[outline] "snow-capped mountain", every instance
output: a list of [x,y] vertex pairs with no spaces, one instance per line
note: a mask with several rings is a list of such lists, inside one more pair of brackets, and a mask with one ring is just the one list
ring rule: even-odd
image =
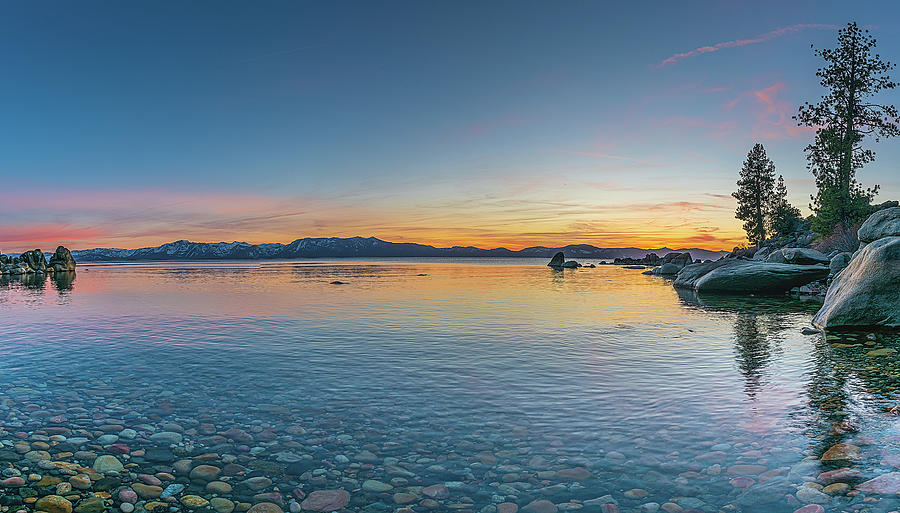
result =
[[[443,248],[413,243],[393,243],[373,237],[356,237],[344,238],[330,237],[326,238],[302,238],[287,244],[276,243],[256,244],[237,242],[202,243],[181,240],[154,247],[133,249],[100,248],[71,251],[78,262],[101,261],[179,260],[281,259],[304,258],[391,257],[529,257],[550,258],[556,251],[562,251],[570,258],[611,259],[621,257],[640,258],[651,251],[661,256],[674,250],[667,248],[650,249],[630,248],[601,248],[583,244],[552,248],[540,246],[515,251],[504,248],[484,249],[468,246],[458,246]],[[694,259],[717,259],[728,252],[691,248],[676,251],[689,251]]]

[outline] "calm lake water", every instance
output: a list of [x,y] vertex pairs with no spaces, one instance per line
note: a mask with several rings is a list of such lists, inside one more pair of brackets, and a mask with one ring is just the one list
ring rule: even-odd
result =
[[[436,261],[412,260],[370,261],[82,264],[73,280],[3,278],[0,282],[0,442],[0,465],[19,460],[14,444],[58,433],[49,450],[53,460],[79,461],[110,452],[129,465],[117,485],[130,483],[129,473],[172,473],[187,493],[228,498],[235,503],[274,502],[294,511],[312,491],[343,489],[350,493],[350,511],[411,510],[512,511],[512,503],[536,513],[571,510],[608,511],[611,502],[623,511],[656,511],[652,503],[688,510],[793,511],[807,502],[822,502],[827,511],[890,511],[900,506],[896,496],[820,489],[830,481],[818,474],[843,467],[855,470],[835,480],[854,486],[900,466],[900,418],[887,411],[900,402],[900,360],[889,350],[898,345],[895,336],[863,333],[836,338],[801,334],[820,303],[787,298],[701,298],[679,295],[667,280],[616,267],[553,271],[540,260]],[[202,462],[218,467],[233,490],[209,492],[204,482],[181,474]],[[837,443],[845,454],[833,462],[819,459]],[[242,482],[254,476],[273,480],[260,488]]]

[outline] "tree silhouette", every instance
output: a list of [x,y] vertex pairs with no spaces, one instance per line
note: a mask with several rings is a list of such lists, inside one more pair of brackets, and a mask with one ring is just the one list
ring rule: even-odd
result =
[[897,84],[891,80],[889,73],[895,66],[874,52],[877,41],[853,21],[838,32],[838,47],[833,49],[814,50],[815,55],[825,60],[827,64],[816,72],[827,92],[817,104],[805,103],[794,118],[800,126],[814,127],[816,131],[815,141],[806,148],[808,167],[815,177],[818,190],[810,207],[816,214],[813,227],[821,233],[830,234],[838,223],[849,226],[869,214],[869,204],[879,188],[864,189],[855,179],[856,170],[874,159],[874,152],[860,145],[866,136],[873,136],[875,141],[900,134],[896,121],[898,114],[896,106],[875,104],[870,98],[882,90],[895,88]]
[[738,206],[735,213],[736,218],[745,221],[743,227],[751,244],[757,244],[766,238],[766,223],[774,191],[775,175],[775,167],[773,162],[767,158],[765,150],[762,144],[757,143],[750,151],[740,173],[740,178],[737,183],[739,189],[731,195],[738,200]]

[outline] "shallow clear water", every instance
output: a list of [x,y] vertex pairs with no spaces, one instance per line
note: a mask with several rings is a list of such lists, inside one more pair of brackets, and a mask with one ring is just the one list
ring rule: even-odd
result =
[[[49,425],[66,425],[95,437],[102,424],[134,425],[141,434],[127,443],[132,451],[157,446],[145,437],[173,422],[184,429],[185,442],[174,448],[172,461],[212,451],[237,455],[242,466],[273,479],[287,506],[291,490],[346,489],[352,497],[349,509],[394,510],[393,492],[419,493],[411,507],[495,511],[495,503],[548,499],[560,509],[598,510],[595,498],[611,495],[622,511],[637,511],[641,504],[672,502],[699,510],[792,511],[798,507],[796,487],[826,471],[848,465],[862,472],[849,485],[886,473],[900,462],[900,418],[886,413],[898,400],[900,362],[894,354],[867,356],[870,350],[896,347],[896,336],[857,334],[834,338],[800,333],[820,304],[789,298],[701,298],[679,295],[666,280],[617,267],[556,271],[530,260],[443,262],[411,259],[396,261],[152,263],[80,266],[74,280],[4,279],[0,282],[0,427],[0,440],[15,443],[14,433],[38,433]],[[865,504],[863,495],[830,498],[829,509],[888,511],[900,504],[895,497]],[[859,445],[859,458],[830,462],[817,459],[838,441]],[[449,482],[451,497],[422,505],[419,487]],[[171,461],[147,461],[138,454],[130,459],[142,473],[171,469]],[[389,493],[360,490],[361,482],[369,478],[395,484]],[[233,427],[250,433],[254,440],[215,438]],[[632,488],[647,491],[647,497],[623,494]]]

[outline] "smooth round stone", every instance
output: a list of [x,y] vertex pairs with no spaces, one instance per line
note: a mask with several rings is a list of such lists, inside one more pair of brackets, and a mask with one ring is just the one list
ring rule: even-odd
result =
[[189,476],[191,480],[208,482],[216,480],[221,473],[221,469],[215,466],[209,465],[199,465],[190,471]]
[[218,494],[226,494],[231,493],[233,488],[230,484],[222,481],[212,481],[206,484],[205,490],[208,492]]
[[56,495],[49,495],[37,500],[35,504],[36,510],[48,513],[72,513],[73,507],[71,502],[63,497]]
[[850,489],[850,485],[846,483],[838,482],[840,483],[833,483],[824,487],[822,491],[832,496],[837,495],[845,495]]
[[119,436],[122,438],[129,439],[133,439],[137,437],[137,431],[134,430],[129,428],[126,428],[119,432]]
[[73,512],[77,513],[102,513],[106,508],[104,498],[97,496],[93,496],[82,499],[75,507]]
[[367,492],[374,493],[379,493],[388,491],[393,489],[392,485],[379,481],[370,479],[365,481],[362,486],[362,489]]
[[415,494],[404,492],[398,492],[393,495],[393,499],[396,504],[407,504],[413,502],[418,498]]
[[36,462],[42,460],[51,460],[51,456],[48,451],[40,450],[34,450],[25,453],[24,458],[32,462]]
[[[318,490],[311,492],[301,504],[301,509],[326,513],[338,510],[343,508],[350,502],[350,495],[347,491],[340,489],[334,490]],[[269,512],[253,512],[256,513],[271,513]],[[279,511],[273,513],[281,513],[279,508]]]
[[245,486],[246,486],[252,490],[257,491],[262,490],[272,485],[272,480],[265,477],[255,477],[244,480],[240,483]]
[[518,505],[514,503],[510,502],[505,502],[497,504],[497,513],[517,513],[518,509]]
[[625,497],[632,499],[640,499],[648,496],[650,493],[643,489],[631,489],[624,492]]
[[105,473],[113,471],[118,472],[122,471],[124,468],[123,464],[114,456],[110,455],[101,455],[95,459],[92,467],[96,472]]
[[89,476],[85,474],[79,474],[74,476],[70,477],[69,482],[73,488],[84,490],[89,489],[92,483]]
[[147,474],[138,474],[138,478],[143,484],[155,486],[160,486],[163,482],[155,476]]
[[794,513],[824,513],[825,511],[824,507],[818,504],[810,504],[795,510]]
[[199,496],[195,495],[186,495],[182,497],[180,502],[185,506],[190,508],[194,508],[203,507],[209,504],[209,501]]
[[159,496],[164,499],[168,497],[172,497],[182,492],[186,487],[184,484],[174,483],[167,486]]
[[423,488],[422,493],[426,496],[432,499],[439,500],[445,499],[449,497],[450,493],[448,487],[443,484],[436,484]]
[[11,477],[0,481],[0,486],[8,488],[19,487],[24,486],[26,482],[24,478],[17,476]]
[[134,491],[143,499],[152,499],[159,498],[163,491],[163,489],[159,486],[148,485],[140,483],[133,483],[131,486]]
[[529,513],[557,513],[558,509],[554,503],[544,499],[540,499],[531,502],[524,507],[523,510]]
[[132,489],[128,488],[123,488],[118,492],[118,497],[121,502],[126,503],[134,504],[137,502],[138,498],[137,494]]
[[135,510],[135,506],[131,503],[125,502],[121,504],[120,504],[119,508],[122,513],[131,513]]
[[160,443],[175,444],[179,443],[183,441],[183,436],[179,433],[171,431],[163,431],[150,435],[150,440],[156,443]]
[[641,513],[656,513],[660,509],[660,505],[655,502],[647,502],[649,503],[641,504],[640,509]]
[[252,506],[248,511],[248,513],[283,513],[281,507],[276,504],[269,502],[262,502]]
[[119,438],[117,435],[110,434],[106,434],[100,436],[95,439],[95,442],[99,444],[104,446],[111,445],[117,442]]
[[210,499],[210,506],[218,513],[232,513],[235,508],[235,504],[231,501],[227,499],[223,498],[216,497]]

